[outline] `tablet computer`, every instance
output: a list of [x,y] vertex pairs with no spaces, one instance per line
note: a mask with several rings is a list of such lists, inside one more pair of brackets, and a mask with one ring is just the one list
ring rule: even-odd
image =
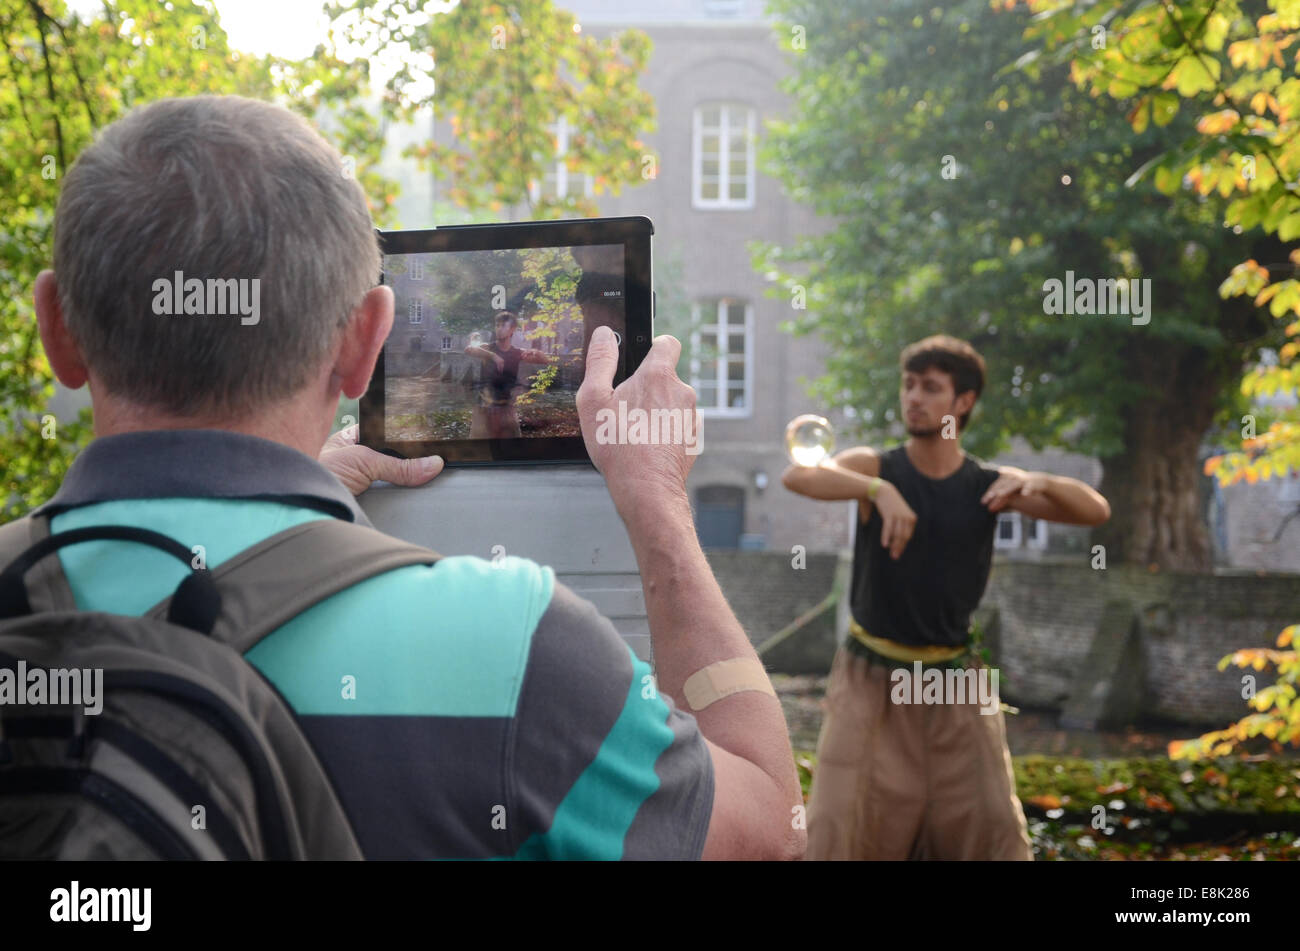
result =
[[620,344],[615,386],[637,369],[654,337],[651,250],[652,223],[645,216],[446,227],[419,231],[378,232],[384,262],[381,282],[393,289],[396,316],[367,391],[360,401],[360,443],[403,458],[439,454],[449,466],[589,462],[575,406],[591,335],[599,325],[611,326]]

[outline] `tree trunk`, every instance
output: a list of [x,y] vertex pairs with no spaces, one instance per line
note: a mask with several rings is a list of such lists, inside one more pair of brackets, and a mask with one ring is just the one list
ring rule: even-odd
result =
[[1124,562],[1157,567],[1162,570],[1200,572],[1212,569],[1212,552],[1200,487],[1203,476],[1199,458],[1201,441],[1213,417],[1213,395],[1219,385],[1228,385],[1207,371],[1206,360],[1185,353],[1134,361],[1131,366],[1133,377],[1148,385],[1156,398],[1138,401],[1129,412],[1124,441],[1126,449],[1122,455],[1102,458],[1103,476],[1099,491],[1110,502],[1111,520],[1093,532],[1094,543],[1104,545],[1107,563]]

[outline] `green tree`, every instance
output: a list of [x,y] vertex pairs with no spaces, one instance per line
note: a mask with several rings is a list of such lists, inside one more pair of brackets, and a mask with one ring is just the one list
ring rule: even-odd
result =
[[[1213,208],[1226,228],[1274,237],[1279,249],[1260,262],[1256,254],[1223,275],[1219,291],[1223,298],[1245,296],[1286,324],[1275,364],[1253,368],[1241,381],[1241,393],[1246,399],[1300,391],[1300,251],[1290,247],[1300,235],[1300,130],[1294,120],[1300,105],[1300,2],[1289,0],[1243,3],[1227,0],[1076,3],[1071,0],[1029,0],[1036,21],[1026,34],[1057,60],[1068,60],[1073,81],[1094,96],[1106,95],[1122,102],[1135,134],[1141,135],[1153,116],[1158,123],[1182,114],[1195,123],[1195,132],[1149,160],[1138,172],[1166,194],[1219,197]],[[1240,450],[1215,457],[1206,467],[1225,484],[1269,478],[1300,467],[1300,405],[1256,425],[1255,417],[1231,420],[1223,432],[1232,443],[1240,426]]]
[[533,219],[596,215],[596,205],[583,194],[541,195],[535,201],[529,190],[556,162],[556,138],[551,126],[562,118],[571,130],[564,159],[569,172],[589,176],[595,193],[616,192],[653,174],[657,161],[640,137],[654,129],[653,100],[636,83],[650,53],[650,39],[640,31],[628,30],[602,41],[582,33],[577,19],[548,0],[460,3],[449,11],[432,15],[410,10],[404,2],[353,1],[326,5],[336,48],[359,49],[364,57],[400,56],[400,64],[386,84],[383,111],[390,118],[414,122],[425,107],[449,125],[456,141],[429,141],[409,149],[436,177],[449,183],[445,197],[470,212],[524,207]]
[[[1225,228],[1275,237],[1282,249],[1262,259],[1255,254],[1226,273],[1218,292],[1225,298],[1245,297],[1285,325],[1275,363],[1252,369],[1240,382],[1244,398],[1300,392],[1300,250],[1288,247],[1300,236],[1300,133],[1294,121],[1300,102],[1300,3],[1295,0],[1243,3],[1232,0],[1196,0],[1087,4],[1049,0],[1030,0],[1036,20],[1029,34],[1051,56],[1070,63],[1071,75],[1080,88],[1123,102],[1135,134],[1141,134],[1151,119],[1189,113],[1196,130],[1176,147],[1155,155],[1141,171],[1165,194],[1212,197]],[[1194,759],[1228,754],[1260,735],[1278,744],[1300,745],[1300,704],[1295,703],[1300,666],[1294,640],[1298,628],[1294,624],[1277,635],[1277,649],[1247,648],[1224,657],[1218,667],[1277,668],[1277,681],[1247,697],[1253,712],[1225,729],[1169,745],[1171,757]],[[1300,405],[1293,404],[1257,426],[1256,410],[1223,428],[1222,443],[1240,447],[1207,460],[1205,470],[1225,484],[1266,480],[1300,467]]]
[[44,410],[54,390],[52,373],[40,346],[31,297],[36,275],[52,263],[52,222],[63,174],[95,133],[135,106],[170,96],[231,93],[280,101],[309,118],[331,117],[327,134],[348,159],[348,167],[373,199],[372,214],[381,222],[388,220],[393,189],[372,170],[382,145],[375,120],[361,102],[366,74],[365,64],[346,64],[318,49],[316,56],[300,61],[246,56],[232,50],[212,8],[185,0],[164,5],[150,0],[105,0],[102,14],[86,20],[60,0],[0,0],[0,239],[0,505],[0,520],[8,520],[51,497],[75,454],[91,437],[88,409],[75,420],[56,419]]
[[[1198,195],[1166,196],[1144,181],[1128,182],[1134,170],[1193,131],[1164,115],[1136,138],[1119,108],[1074,89],[1066,66],[1039,60],[1022,38],[1028,13],[994,11],[986,0],[939,5],[917,0],[854,0],[829,6],[809,0],[775,0],[774,8],[784,23],[802,26],[806,49],[792,49],[792,118],[772,127],[763,158],[792,194],[836,221],[832,229],[786,248],[761,246],[755,264],[780,276],[776,292],[787,297],[791,283],[806,284],[808,309],[787,325],[797,334],[819,333],[832,352],[813,392],[830,405],[853,405],[868,432],[885,433],[896,421],[899,350],[922,336],[943,331],[969,340],[986,356],[990,376],[967,436],[971,451],[988,456],[1019,435],[1037,449],[1054,444],[1099,457],[1113,518],[1094,533],[1111,558],[1192,571],[1208,567],[1211,551],[1202,511],[1199,449],[1207,428],[1242,408],[1236,382],[1274,328],[1253,307],[1215,294],[1222,270],[1252,249],[1250,242],[1225,229]],[[1067,270],[1079,278],[1149,280],[1149,321],[1140,316],[1071,316],[1046,312],[1047,280],[1067,281]]]

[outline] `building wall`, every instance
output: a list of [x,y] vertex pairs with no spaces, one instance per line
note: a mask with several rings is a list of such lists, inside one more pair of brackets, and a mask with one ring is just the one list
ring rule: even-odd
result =
[[[693,112],[703,102],[726,101],[747,104],[757,111],[761,142],[763,121],[785,115],[790,103],[777,84],[790,70],[771,25],[757,20],[711,20],[700,16],[704,4],[678,4],[672,17],[694,16],[693,22],[661,24],[648,9],[623,8],[618,28],[607,23],[612,5],[579,4],[575,13],[599,5],[599,16],[582,16],[584,30],[601,35],[621,29],[636,12],[642,18],[633,24],[650,36],[654,48],[641,85],[655,98],[659,129],[646,139],[659,159],[656,178],[615,196],[597,197],[602,215],[647,215],[655,224],[654,252],[657,264],[671,257],[682,261],[682,295],[688,302],[718,297],[740,297],[753,307],[751,406],[743,418],[704,416],[703,451],[694,464],[688,485],[694,497],[704,487],[725,486],[744,491],[743,545],[788,551],[797,544],[814,551],[832,551],[849,544],[851,519],[846,507],[815,502],[789,493],[779,483],[788,462],[783,436],[788,420],[805,412],[831,416],[833,424],[843,420],[806,396],[805,382],[823,373],[824,347],[814,338],[795,339],[777,326],[798,316],[787,290],[778,299],[766,296],[774,285],[755,271],[747,242],[758,239],[789,245],[801,235],[824,229],[825,222],[784,195],[778,180],[757,174],[752,209],[703,210],[692,206]],[[661,300],[667,292],[656,275]]]
[[1288,475],[1250,484],[1242,483],[1224,488],[1213,487],[1215,502],[1211,507],[1211,527],[1219,560],[1233,568],[1300,572],[1300,472],[1293,471]]

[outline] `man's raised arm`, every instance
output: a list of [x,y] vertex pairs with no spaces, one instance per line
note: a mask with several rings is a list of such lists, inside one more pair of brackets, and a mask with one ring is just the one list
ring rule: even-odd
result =
[[1009,466],[999,468],[1000,476],[989,488],[981,500],[992,511],[1015,510],[1034,518],[1061,523],[1093,526],[1102,524],[1110,518],[1110,508],[1106,499],[1088,485],[1076,479],[1039,472],[1029,472]]
[[874,494],[879,474],[879,455],[870,447],[856,447],[840,452],[819,466],[806,466],[790,465],[782,475],[782,483],[789,490],[814,499],[825,501],[867,499]]
[[[597,414],[624,399],[631,408],[695,411],[695,394],[675,373],[681,343],[669,336],[658,336],[639,370],[614,390],[611,385],[619,356],[612,330],[601,327],[592,336],[585,377],[577,399],[587,451],[606,480],[612,498],[628,530],[643,583],[658,686],[694,716],[710,752],[714,774],[714,799],[703,858],[795,859],[803,856],[807,835],[797,817],[803,804],[783,710],[747,636],[727,603],[697,540],[685,484],[694,457],[680,444],[611,445],[596,441]],[[735,676],[747,688],[727,694],[726,681]],[[709,667],[702,680],[695,674]]]
[[888,547],[895,561],[901,556],[915,528],[916,515],[894,486],[879,477],[880,467],[879,455],[869,447],[856,447],[840,452],[820,466],[791,466],[783,473],[782,483],[789,490],[813,499],[826,501],[857,500],[859,504],[860,522],[865,523],[874,504],[879,510],[882,520],[881,547]]

